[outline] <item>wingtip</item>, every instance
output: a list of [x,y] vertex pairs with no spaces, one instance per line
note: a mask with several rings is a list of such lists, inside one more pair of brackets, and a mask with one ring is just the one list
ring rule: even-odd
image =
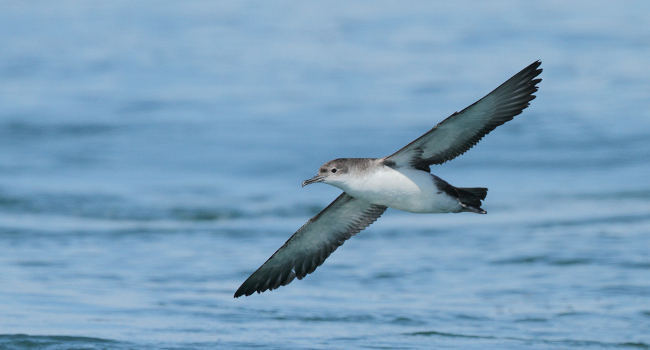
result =
[[234,298],[238,298],[242,296],[248,296],[252,295],[255,291],[256,290],[252,289],[248,286],[246,284],[247,281],[245,281],[237,290],[234,294],[233,296]]
[[544,69],[540,68],[542,61],[539,59],[530,64],[519,73],[521,73],[525,72],[529,73],[533,73],[531,78],[533,78],[539,75],[543,70]]
[[[543,68],[540,68],[542,61],[539,59],[535,61],[530,65],[531,69],[534,69],[535,73],[534,77],[535,76],[539,75],[543,70]],[[534,79],[539,81],[535,81],[535,84],[541,81],[541,78],[537,79]]]
[[528,82],[529,86],[535,87],[532,93],[536,92],[538,89],[537,83],[538,85],[543,79],[538,77],[544,69],[540,68],[542,62],[538,59],[529,65],[513,77],[518,76]]
[[240,288],[234,293],[233,298],[238,298],[242,296],[249,296],[253,294],[255,292],[253,291],[245,291]]

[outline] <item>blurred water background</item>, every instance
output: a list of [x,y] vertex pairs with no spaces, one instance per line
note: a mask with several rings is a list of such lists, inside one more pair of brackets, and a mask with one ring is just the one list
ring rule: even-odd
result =
[[[650,28],[650,2],[507,2],[313,2],[1,1],[0,22],[0,348],[184,348],[341,348],[476,348],[544,349],[549,348],[650,348]],[[538,58],[544,69],[537,100],[520,117],[496,130],[467,154],[432,171],[457,186],[489,186],[485,215],[463,214],[418,215],[389,210],[379,221],[340,248],[314,274],[275,291],[234,300],[234,290],[307,219],[340,193],[322,184],[301,189],[300,181],[313,175],[321,163],[337,157],[381,157],[396,150],[456,110],[460,110]]]

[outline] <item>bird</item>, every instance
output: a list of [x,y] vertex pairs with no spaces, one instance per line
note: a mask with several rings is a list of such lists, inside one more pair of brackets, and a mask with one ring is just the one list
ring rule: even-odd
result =
[[481,206],[488,189],[483,187],[464,188],[455,186],[431,173],[431,165],[439,165],[460,156],[474,146],[488,133],[521,113],[535,97],[534,93],[538,90],[541,61],[537,60],[521,70],[485,96],[459,112],[455,112],[424,134],[389,156],[381,158],[339,158],[324,163],[319,169],[317,174],[301,183],[303,187],[315,183],[323,183],[337,187],[343,191],[336,199],[302,226],[263,264],[243,282],[234,294],[236,298],[275,289],[288,284],[296,278],[301,279],[312,272],[325,261],[328,256],[348,239],[363,230],[379,218],[388,208],[417,213],[450,213],[467,212],[487,214]]

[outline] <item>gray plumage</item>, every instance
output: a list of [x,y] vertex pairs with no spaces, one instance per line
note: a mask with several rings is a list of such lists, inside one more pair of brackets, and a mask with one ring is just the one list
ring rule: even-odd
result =
[[542,79],[533,79],[543,71],[537,68],[541,65],[541,61],[536,61],[512,77],[481,99],[459,112],[454,113],[423,135],[388,157],[384,159],[398,166],[409,165],[418,169],[429,171],[429,164],[441,164],[462,154],[471,148],[496,127],[512,119],[523,111],[535,97],[533,93],[537,91],[537,85]]
[[423,135],[396,152],[384,158],[341,158],[325,163],[319,170],[317,175],[303,182],[303,186],[321,181],[340,188],[345,191],[327,207],[307,222],[238,288],[234,296],[248,295],[274,289],[289,283],[296,277],[301,279],[321,265],[328,256],[348,239],[368,226],[383,214],[388,206],[412,212],[464,212],[487,213],[480,207],[487,194],[487,188],[481,187],[464,188],[453,186],[440,178],[429,173],[431,164],[441,164],[462,154],[479,142],[485,135],[522,112],[535,97],[536,86],[542,79],[535,79],[541,72],[541,62],[536,61],[509,79],[483,98],[459,112],[454,113]]
[[364,229],[372,223],[384,213],[386,207],[369,203],[342,193],[336,200],[305,224],[255,272],[244,282],[236,292],[234,296],[249,295],[267,290],[271,290],[290,283],[295,277],[301,279],[321,265],[330,254],[352,236]]

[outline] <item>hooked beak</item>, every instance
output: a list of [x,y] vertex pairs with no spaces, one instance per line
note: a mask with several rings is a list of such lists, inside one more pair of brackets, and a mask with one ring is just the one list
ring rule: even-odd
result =
[[313,177],[302,182],[302,187],[303,187],[310,184],[324,181],[325,177],[326,176],[317,175]]

